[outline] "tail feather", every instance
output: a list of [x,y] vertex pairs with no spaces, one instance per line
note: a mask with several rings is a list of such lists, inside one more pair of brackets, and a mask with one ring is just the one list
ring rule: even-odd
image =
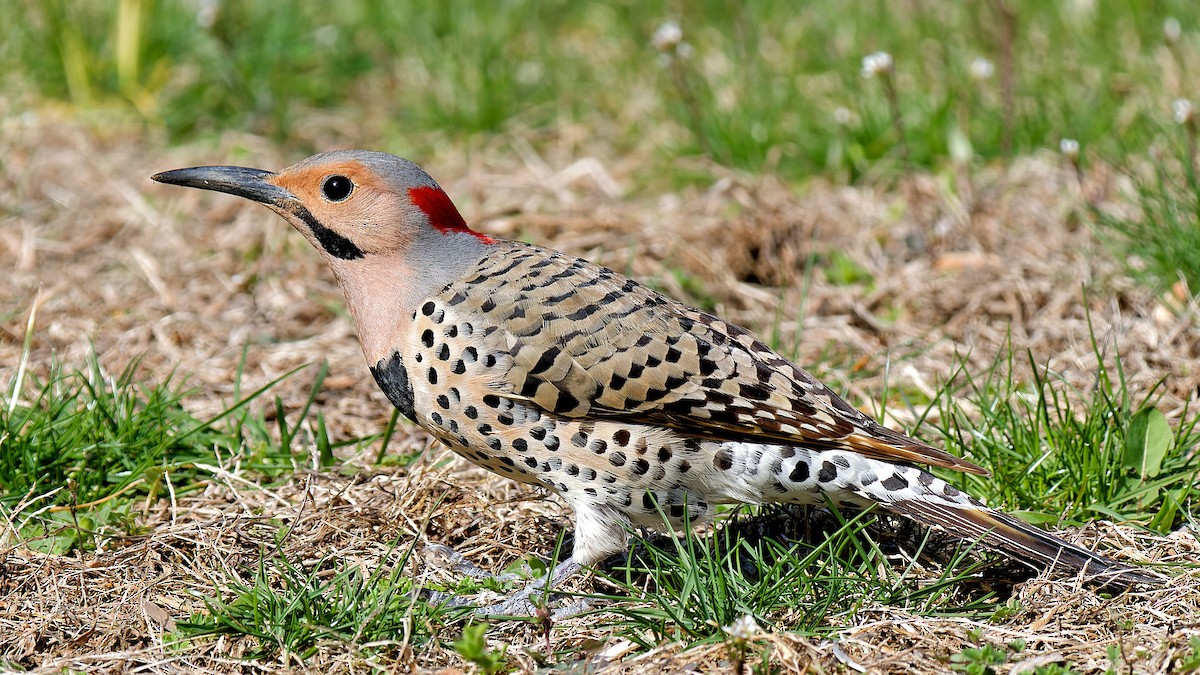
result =
[[724,500],[750,502],[819,503],[826,498],[837,504],[851,504],[864,507],[875,504],[927,526],[939,528],[950,535],[979,544],[1035,568],[1083,575],[1099,585],[1115,588],[1161,585],[1164,580],[1065,541],[1013,517],[991,508],[916,465],[886,461],[839,449],[822,449],[729,442],[720,448],[732,466],[709,476]]
[[964,539],[977,540],[983,546],[1007,555],[1018,561],[1039,569],[1065,571],[1075,574],[1081,573],[1089,580],[1105,587],[1122,588],[1142,585],[1161,586],[1163,580],[1060,539],[1010,515],[980,506],[967,507],[929,501],[898,500],[885,505],[888,509],[912,518],[926,525],[938,527]]

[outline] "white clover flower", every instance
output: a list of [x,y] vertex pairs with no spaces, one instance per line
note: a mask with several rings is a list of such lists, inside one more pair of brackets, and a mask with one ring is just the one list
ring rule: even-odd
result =
[[651,41],[653,46],[658,50],[662,52],[668,52],[673,51],[683,43],[683,35],[682,30],[677,21],[670,20],[663,23],[657,28],[652,37]]
[[756,637],[761,631],[756,621],[752,615],[746,614],[735,621],[732,625],[723,627],[725,633],[735,640],[745,641]]
[[1163,33],[1165,41],[1170,44],[1178,43],[1182,35],[1181,23],[1175,17],[1167,17],[1163,23]]
[[853,117],[851,111],[845,107],[839,106],[833,110],[833,117],[836,124],[843,127],[848,126],[851,124]]
[[970,63],[969,70],[970,77],[976,81],[981,81],[989,79],[994,75],[995,67],[991,61],[982,57],[977,57]]
[[1194,121],[1195,117],[1195,110],[1190,100],[1185,98],[1179,98],[1173,101],[1172,105],[1175,121],[1181,125],[1187,125]]
[[862,76],[869,79],[874,77],[886,75],[892,71],[893,67],[893,60],[890,54],[886,52],[881,51],[869,55],[863,58],[862,63]]
[[313,33],[313,37],[316,44],[322,47],[331,47],[335,46],[339,38],[339,30],[337,26],[332,24],[327,24],[316,29]]
[[202,28],[206,29],[211,29],[215,23],[220,9],[220,0],[199,0],[197,7],[195,18],[197,24]]
[[1067,138],[1063,138],[1060,142],[1060,150],[1062,154],[1072,161],[1079,159],[1080,147],[1078,140]]

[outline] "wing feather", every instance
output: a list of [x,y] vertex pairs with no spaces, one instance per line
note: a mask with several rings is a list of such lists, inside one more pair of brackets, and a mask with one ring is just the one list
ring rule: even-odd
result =
[[[564,417],[620,418],[631,423],[666,426],[689,436],[846,449],[877,459],[938,466],[986,476],[987,471],[967,461],[882,426],[838,397],[810,374],[776,353],[747,330],[669,299],[606,268],[531,245],[509,242],[511,253],[484,264],[479,276],[450,285],[441,295],[456,300],[448,310],[488,329],[493,346],[504,356],[505,374],[491,385],[500,394],[525,401]],[[488,276],[503,271],[503,283]],[[487,293],[472,292],[482,285],[490,289]]]

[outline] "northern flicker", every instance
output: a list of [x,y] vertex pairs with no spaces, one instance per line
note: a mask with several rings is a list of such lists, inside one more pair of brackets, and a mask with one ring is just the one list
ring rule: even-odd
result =
[[718,503],[786,503],[879,506],[1041,568],[1059,567],[1127,585],[1158,580],[1048,534],[1016,518],[990,508],[922,468],[927,465],[987,476],[983,468],[878,424],[745,329],[671,299],[613,271],[572,256],[533,245],[496,238],[470,229],[448,196],[425,171],[405,159],[378,152],[342,151],[316,155],[279,172],[223,165],[188,168],[156,174],[155,181],[228,193],[265,204],[306,237],[327,261],[345,295],[367,363],[379,386],[399,411],[466,459],[497,474],[555,492],[575,510],[573,556],[555,571],[554,580],[626,548],[630,526],[663,529],[662,513],[678,529],[711,518]]

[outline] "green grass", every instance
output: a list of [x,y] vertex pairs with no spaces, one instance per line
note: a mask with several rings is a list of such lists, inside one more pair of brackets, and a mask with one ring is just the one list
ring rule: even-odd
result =
[[[320,649],[336,645],[350,648],[360,654],[397,653],[406,648],[420,648],[444,631],[445,626],[470,611],[433,606],[414,596],[412,580],[405,576],[413,550],[411,546],[399,552],[394,546],[371,574],[365,574],[360,565],[328,557],[309,564],[296,563],[281,553],[262,556],[250,579],[214,589],[214,595],[204,599],[207,611],[177,625],[178,641],[195,641],[217,635],[246,636],[255,638],[256,645],[247,652],[248,658],[280,658],[285,664],[294,659],[302,661]],[[409,534],[414,545],[418,539]]]
[[[1200,290],[1200,238],[1200,181],[1197,177],[1197,120],[1194,118],[1172,130],[1164,130],[1162,141],[1154,147],[1158,157],[1148,161],[1135,155],[1125,161],[1126,171],[1133,179],[1133,192],[1130,196],[1139,213],[1132,217],[1093,207],[1089,214],[1100,228],[1100,233],[1109,243],[1117,256],[1124,259],[1126,271],[1152,288],[1162,291],[1182,281],[1193,298]],[[1185,298],[1175,297],[1169,306],[1178,311]]]
[[0,401],[0,508],[14,515],[28,546],[59,554],[76,547],[91,549],[102,535],[135,533],[136,511],[172,493],[179,495],[202,489],[211,478],[211,467],[238,457],[241,468],[265,477],[288,475],[302,462],[295,454],[301,441],[310,441],[317,447],[321,464],[331,464],[334,446],[365,442],[356,438],[331,444],[319,412],[314,417],[315,439],[299,438],[298,429],[313,412],[311,408],[323,382],[324,368],[319,373],[294,426],[288,427],[280,399],[274,398],[275,420],[268,422],[263,411],[252,412],[249,404],[263,397],[271,387],[295,371],[243,396],[240,392],[216,415],[200,420],[182,405],[188,390],[171,379],[156,383],[143,382],[138,359],[133,361],[118,375],[110,376],[94,358],[83,367],[73,370],[55,363],[45,381],[15,377]]
[[1012,347],[999,355],[988,372],[975,374],[960,368],[930,405],[939,408],[937,430],[949,451],[967,457],[992,472],[990,477],[947,475],[948,479],[991,504],[1038,523],[1081,523],[1097,518],[1138,523],[1164,533],[1178,525],[1190,505],[1194,505],[1200,457],[1191,452],[1200,440],[1200,415],[1187,409],[1172,430],[1162,412],[1156,409],[1153,390],[1137,400],[1131,395],[1117,349],[1107,359],[1101,344],[1093,337],[1095,380],[1086,391],[1076,391],[1028,354],[1023,357]]
[[[866,529],[875,517],[864,512],[846,520],[835,511],[815,517],[808,509],[752,509],[750,515],[728,519],[710,536],[702,537],[690,530],[677,537],[649,539],[634,535],[632,553],[625,563],[598,573],[624,594],[598,596],[616,604],[609,610],[619,617],[610,624],[623,635],[647,650],[670,640],[692,645],[727,641],[731,626],[748,615],[763,629],[825,635],[834,632],[863,606],[881,603],[923,614],[968,616],[983,620],[998,609],[998,599],[989,592],[973,596],[958,590],[978,569],[964,558],[966,547],[952,555],[940,579],[914,578],[911,569],[896,569]],[[817,534],[796,533],[800,521],[813,525]]]
[[[128,110],[178,139],[240,127],[295,144],[311,139],[298,125],[307,110],[342,111],[348,126],[339,132],[352,140],[423,155],[441,143],[519,128],[538,134],[580,123],[602,131],[619,152],[644,147],[649,137],[660,162],[646,171],[652,177],[676,156],[701,152],[726,165],[798,176],[822,173],[851,176],[877,172],[906,153],[915,166],[933,167],[977,157],[985,160],[1056,146],[1064,136],[1108,156],[1147,146],[1157,134],[1153,121],[1169,118],[1171,100],[1188,92],[1170,91],[1163,68],[1194,66],[1200,8],[1186,0],[1143,3],[960,3],[942,0],[912,6],[874,1],[796,3],[773,0],[743,4],[701,3],[681,7],[659,3],[579,4],[564,0],[385,4],[348,0],[331,13],[326,3],[304,0],[268,5],[244,1],[197,3],[127,0],[111,3],[9,2],[0,59],[11,85],[84,106]],[[895,57],[894,85],[905,138],[898,138],[883,86],[860,76],[861,58],[881,49]],[[678,20],[691,53],[659,53],[650,42],[655,29],[666,20]],[[997,65],[991,79],[972,78],[970,63],[983,57]],[[1162,36],[1166,17],[1178,17],[1184,37],[1171,45]]]

